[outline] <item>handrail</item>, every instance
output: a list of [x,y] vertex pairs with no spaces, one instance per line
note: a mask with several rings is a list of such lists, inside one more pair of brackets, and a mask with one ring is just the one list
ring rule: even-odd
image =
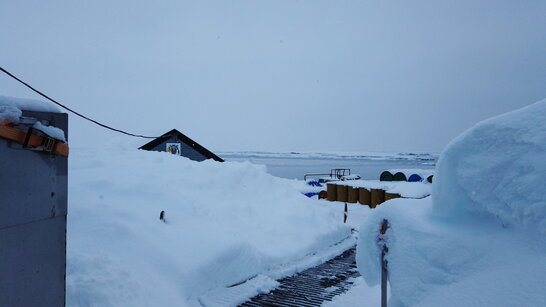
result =
[[307,176],[320,176],[331,175],[331,173],[308,173],[310,174],[305,174],[304,177],[304,181],[306,181]]
[[[330,178],[335,178],[339,179],[344,176],[348,176],[351,174],[351,170],[349,169],[337,168],[335,169],[331,169],[330,173],[313,173],[305,174],[304,177],[304,181],[306,181],[307,177],[310,176],[330,176]],[[345,171],[348,171],[348,174],[345,174]]]

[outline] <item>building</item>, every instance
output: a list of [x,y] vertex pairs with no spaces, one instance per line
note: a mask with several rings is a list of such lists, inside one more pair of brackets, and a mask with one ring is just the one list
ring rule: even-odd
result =
[[209,159],[213,159],[219,162],[223,162],[225,161],[207,149],[177,130],[173,129],[150,142],[140,147],[139,149],[151,151],[158,151],[169,152],[173,154],[183,156],[195,161],[203,161]]
[[0,177],[0,306],[39,306],[64,307],[66,294],[66,254],[68,170],[68,144],[41,132],[43,128],[54,128],[61,132],[64,140],[68,140],[68,114],[62,113],[48,102],[0,96],[0,169],[3,173]]

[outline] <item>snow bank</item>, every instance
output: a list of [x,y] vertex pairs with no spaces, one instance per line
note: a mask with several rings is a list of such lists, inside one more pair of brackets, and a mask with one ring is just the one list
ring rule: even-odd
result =
[[60,111],[58,107],[50,102],[46,101],[36,100],[32,99],[18,98],[6,96],[0,96],[0,106],[5,106],[21,110],[59,113]]
[[[247,163],[203,161],[197,162],[165,153],[138,151],[115,150],[116,146],[102,146],[102,151],[92,151],[74,147],[71,158],[69,192],[67,297],[68,306],[197,306],[236,305],[245,297],[265,291],[276,284],[273,280],[283,271],[290,273],[297,269],[296,264],[314,257],[319,252],[350,237],[350,228],[342,224],[342,220],[333,207],[319,204],[306,198],[286,180],[268,175],[263,167]],[[234,300],[218,303],[217,297],[225,294],[227,287],[246,281],[240,291],[230,294]],[[159,221],[159,213],[165,211],[166,223]]]
[[478,307],[489,306],[546,306],[546,284],[543,279],[546,274],[546,245],[540,235],[501,227],[494,221],[477,217],[468,217],[464,219],[444,219],[432,214],[432,200],[427,198],[418,200],[396,199],[390,200],[370,212],[367,220],[360,228],[357,250],[357,266],[369,287],[377,286],[380,281],[380,251],[376,242],[380,223],[384,218],[388,219],[391,227],[387,231],[387,235],[390,294],[389,305],[394,307],[407,306],[447,307],[452,306]]
[[546,143],[546,99],[532,105],[482,122],[452,141],[441,156],[439,160],[433,189],[435,213],[444,216],[453,216],[463,214],[482,214],[496,217],[503,225],[524,226],[546,235]]
[[546,120],[546,99],[528,107],[480,123],[454,140],[440,157],[433,186],[432,197],[420,200],[393,199],[373,210],[361,227],[357,251],[357,265],[367,284],[374,287],[380,280],[380,252],[377,242],[377,235],[381,221],[386,218],[390,224],[386,237],[388,248],[389,282],[392,290],[389,306],[546,306],[546,244],[544,240],[546,207],[544,195],[546,178]]

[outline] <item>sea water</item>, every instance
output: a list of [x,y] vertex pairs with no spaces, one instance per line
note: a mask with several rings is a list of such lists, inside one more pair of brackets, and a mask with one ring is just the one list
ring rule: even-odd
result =
[[[360,175],[362,179],[371,180],[378,180],[380,175],[384,170],[397,169],[434,169],[437,160],[437,156],[433,154],[421,154],[417,155],[409,154],[402,155],[398,154],[366,155],[336,155],[320,154],[306,155],[291,153],[293,154],[235,153],[231,152],[220,155],[227,161],[249,161],[255,164],[265,165],[269,174],[279,177],[303,180],[305,174],[316,173],[320,173],[329,174],[331,169],[338,168],[343,168],[350,169],[352,174],[356,174]],[[308,177],[308,179],[313,178],[317,177]]]

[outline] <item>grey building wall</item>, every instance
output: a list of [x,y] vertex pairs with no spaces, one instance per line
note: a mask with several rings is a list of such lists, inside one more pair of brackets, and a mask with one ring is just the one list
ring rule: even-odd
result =
[[[65,306],[66,239],[67,197],[67,157],[22,149],[20,144],[0,138],[0,306]],[[28,116],[47,120],[53,125],[67,131],[68,125],[68,114],[33,112],[23,112],[23,116]]]
[[181,141],[175,136],[171,136],[167,141],[163,142],[152,149],[150,150],[155,151],[166,151],[166,143],[180,143],[181,145],[181,155],[195,161],[203,161],[207,159],[208,158],[196,150],[191,146]]

